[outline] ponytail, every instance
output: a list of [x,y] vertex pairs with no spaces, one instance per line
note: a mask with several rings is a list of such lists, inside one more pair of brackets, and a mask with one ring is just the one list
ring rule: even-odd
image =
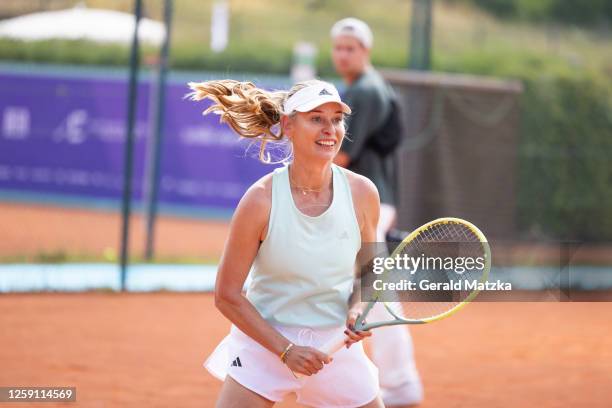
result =
[[203,112],[204,116],[212,112],[221,115],[221,122],[228,124],[239,136],[260,141],[259,157],[262,162],[269,162],[265,154],[265,147],[267,142],[280,142],[283,138],[283,131],[279,126],[276,132],[272,128],[279,124],[283,113],[283,105],[286,99],[299,90],[309,85],[312,81],[304,81],[293,86],[290,91],[276,91],[272,92],[260,89],[250,82],[241,82],[227,79],[201,82],[193,82],[187,83],[192,92],[187,95],[192,101],[200,101],[206,99],[212,100],[213,104]]

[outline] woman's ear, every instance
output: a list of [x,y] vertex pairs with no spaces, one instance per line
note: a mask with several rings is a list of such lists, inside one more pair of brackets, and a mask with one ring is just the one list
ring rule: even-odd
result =
[[281,128],[284,135],[289,139],[291,139],[291,134],[293,126],[293,119],[286,115],[281,116]]

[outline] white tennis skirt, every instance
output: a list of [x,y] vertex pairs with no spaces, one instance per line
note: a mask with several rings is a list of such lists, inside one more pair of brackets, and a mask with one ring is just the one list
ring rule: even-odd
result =
[[[378,370],[365,354],[361,342],[352,345],[349,349],[343,348],[333,355],[334,360],[315,375],[296,379],[286,365],[281,362],[278,356],[263,347],[236,327],[232,325],[229,335],[225,337],[205,362],[204,366],[213,375],[223,381],[228,375],[240,384],[269,400],[277,402],[283,400],[288,393],[296,392],[298,403],[314,407],[343,407],[352,408],[364,405],[373,400],[379,394]],[[344,327],[326,329],[274,326],[278,331],[294,344],[319,348]]]

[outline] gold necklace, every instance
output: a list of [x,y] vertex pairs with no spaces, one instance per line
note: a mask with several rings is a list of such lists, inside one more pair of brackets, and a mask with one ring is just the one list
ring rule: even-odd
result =
[[291,176],[291,166],[288,170],[289,180],[291,185],[298,190],[302,190],[301,191],[303,195],[307,195],[309,193],[319,193],[323,191],[325,187],[322,187],[318,189],[314,189],[314,188],[300,186],[296,184],[293,180]]

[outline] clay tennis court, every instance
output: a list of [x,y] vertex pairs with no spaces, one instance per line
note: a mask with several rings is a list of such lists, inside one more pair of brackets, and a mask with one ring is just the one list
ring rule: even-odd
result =
[[[211,407],[221,384],[202,368],[201,363],[227,331],[229,324],[215,309],[212,294],[186,294],[168,293],[134,294],[99,293],[50,294],[12,294],[0,296],[0,361],[0,384],[4,386],[77,386],[77,402],[61,405],[87,407]],[[612,303],[474,303],[453,318],[413,329],[417,360],[426,388],[426,407],[608,407],[612,398],[612,340],[609,327]],[[25,404],[2,404],[22,408]],[[298,406],[291,401],[282,407]],[[48,408],[54,404],[37,404]]]
[[[117,255],[120,242],[121,217],[120,211],[94,210],[79,208],[66,208],[59,206],[20,203],[0,202],[0,225],[4,239],[0,240],[0,257],[8,257],[23,256],[29,259],[44,254],[62,253],[66,255],[101,260],[106,250],[110,249]],[[204,260],[217,260],[221,253],[228,231],[228,221],[206,220],[172,216],[159,216],[156,229],[156,256],[165,259],[184,258]],[[130,236],[130,249],[132,257],[142,257],[145,239],[145,229],[142,214],[136,213],[132,218]]]
[[[0,202],[0,228],[4,239],[0,239],[0,259],[17,259],[38,262],[41,255],[57,254],[97,261],[105,258],[109,248],[116,258],[118,252],[121,223],[120,211],[104,211],[79,208],[65,208],[58,206]],[[196,261],[215,262],[219,259],[229,231],[228,220],[200,219],[163,215],[158,218],[156,229],[155,254],[158,260],[167,261]],[[507,246],[494,242],[495,260],[508,264],[526,259],[535,262],[555,264],[559,262],[559,247],[553,243],[513,243]],[[612,246],[608,244],[584,244],[572,255],[573,262],[598,265],[612,265]],[[145,239],[144,219],[140,213],[135,213],[131,219],[130,248],[132,258],[142,258]]]
[[[221,384],[202,368],[202,362],[227,332],[230,325],[214,307],[212,293],[130,293],[93,292],[81,293],[0,294],[0,386],[76,386],[78,401],[60,406],[100,407],[211,407]],[[426,400],[422,407],[608,407],[612,398],[612,338],[609,327],[612,303],[543,303],[474,303],[450,319],[412,329],[416,350],[416,359],[425,384]],[[108,246],[117,247],[120,217],[114,213],[17,204],[3,204],[0,208],[0,219],[5,239],[0,241],[0,256],[19,253],[29,255],[44,251],[71,250],[78,254],[99,254]],[[226,223],[163,217],[159,225],[157,252],[163,256],[218,257],[227,232]],[[143,232],[141,221],[137,217],[133,227],[133,249],[138,252]],[[23,403],[13,404],[3,403],[3,407],[24,407]],[[285,407],[298,406],[291,401],[279,405]],[[49,408],[55,404],[35,404]]]

